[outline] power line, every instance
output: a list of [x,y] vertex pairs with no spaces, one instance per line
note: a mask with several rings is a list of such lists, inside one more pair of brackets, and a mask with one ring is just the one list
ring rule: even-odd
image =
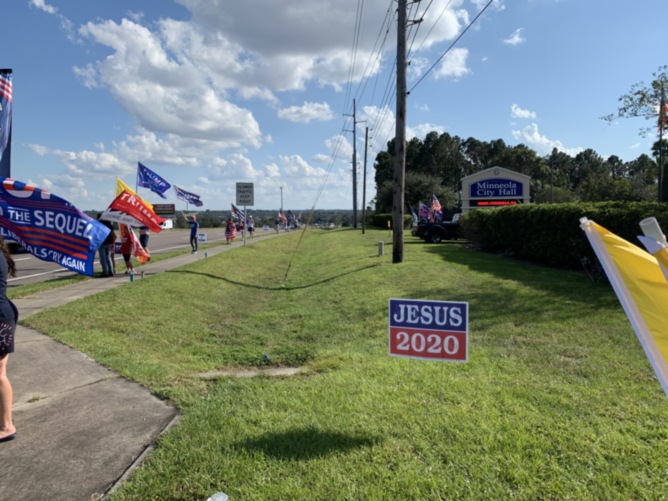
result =
[[445,56],[463,36],[476,21],[485,11],[493,2],[495,0],[490,0],[485,6],[475,17],[462,32],[452,43],[446,50],[410,89],[407,94],[410,94],[424,79]]

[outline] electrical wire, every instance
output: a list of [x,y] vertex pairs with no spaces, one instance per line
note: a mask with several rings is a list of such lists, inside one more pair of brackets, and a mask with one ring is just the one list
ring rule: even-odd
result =
[[486,10],[493,2],[495,0],[490,0],[483,8],[460,34],[452,43],[446,50],[434,63],[422,76],[413,86],[406,94],[410,94],[426,77],[435,67],[448,53],[463,36],[470,28],[476,21]]

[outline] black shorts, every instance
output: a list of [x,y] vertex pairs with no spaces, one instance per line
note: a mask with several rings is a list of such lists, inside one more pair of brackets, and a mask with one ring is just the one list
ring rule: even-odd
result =
[[14,352],[14,344],[15,324],[5,321],[0,321],[0,358]]
[[14,318],[12,321],[10,312],[6,310],[6,317],[0,320],[0,358],[14,352],[14,341],[16,326],[18,319],[18,311],[15,305],[9,300],[9,305],[13,313]]

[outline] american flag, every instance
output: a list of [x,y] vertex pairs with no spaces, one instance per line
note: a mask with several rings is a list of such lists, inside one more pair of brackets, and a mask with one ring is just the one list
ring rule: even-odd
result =
[[245,218],[245,213],[234,205],[235,204],[231,204],[231,213],[233,218],[235,219],[239,219],[244,220]]
[[442,207],[440,203],[435,195],[432,195],[432,197],[431,210],[435,212],[436,211],[441,211],[442,209]]
[[6,74],[0,74],[0,98],[5,99],[9,102],[13,101],[12,100],[12,85],[11,80],[9,74],[5,73]]

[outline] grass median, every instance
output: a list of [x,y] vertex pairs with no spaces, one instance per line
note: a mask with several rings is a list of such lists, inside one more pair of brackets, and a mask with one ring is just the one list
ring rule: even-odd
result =
[[[165,434],[143,467],[113,495],[113,499],[203,499],[222,490],[233,499],[651,499],[668,490],[665,462],[668,457],[668,403],[609,285],[590,281],[584,274],[544,268],[467,249],[462,243],[426,244],[407,235],[404,264],[392,265],[388,231],[323,230],[287,235],[223,253],[31,317],[22,322],[73,347],[178,405],[184,419]],[[469,363],[443,363],[388,357],[388,298],[468,301],[470,309]],[[204,373],[238,368],[242,373],[280,366],[302,369],[291,377],[200,377]],[[385,241],[385,255],[378,256],[378,241]]]

